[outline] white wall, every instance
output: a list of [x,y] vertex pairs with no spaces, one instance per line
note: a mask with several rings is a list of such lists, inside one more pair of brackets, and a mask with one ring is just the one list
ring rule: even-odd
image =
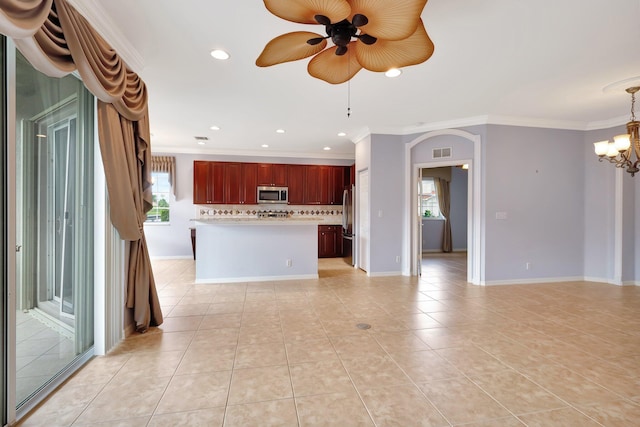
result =
[[192,258],[192,252],[189,228],[194,226],[195,208],[193,202],[193,160],[277,163],[300,164],[319,164],[348,166],[353,164],[353,160],[306,159],[292,158],[275,158],[247,156],[196,155],[192,154],[158,153],[152,154],[176,156],[176,199],[170,200],[170,224],[166,225],[160,224],[145,224],[145,233],[151,258]]

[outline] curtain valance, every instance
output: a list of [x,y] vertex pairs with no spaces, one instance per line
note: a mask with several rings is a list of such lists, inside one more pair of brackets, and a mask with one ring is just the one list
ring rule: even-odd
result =
[[159,172],[168,173],[169,181],[170,186],[171,184],[171,191],[175,198],[176,197],[175,168],[175,156],[152,156],[151,164],[152,164],[151,168],[153,172]]
[[124,62],[113,49],[73,7],[68,4],[66,0],[0,0],[0,32],[14,39],[18,48],[34,67],[48,76],[61,77],[77,69],[85,85],[98,99],[114,105],[118,112],[129,120],[138,120],[147,113],[147,92],[144,83],[133,71],[129,70]]

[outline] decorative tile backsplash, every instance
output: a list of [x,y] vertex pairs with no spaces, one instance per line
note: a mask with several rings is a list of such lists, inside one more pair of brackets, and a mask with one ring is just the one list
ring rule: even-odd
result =
[[342,220],[342,205],[320,205],[316,206],[306,205],[195,205],[196,218],[212,218],[216,217],[233,218],[244,218],[253,217],[257,218],[258,211],[281,212],[286,211],[291,218],[321,218],[328,224],[340,224]]

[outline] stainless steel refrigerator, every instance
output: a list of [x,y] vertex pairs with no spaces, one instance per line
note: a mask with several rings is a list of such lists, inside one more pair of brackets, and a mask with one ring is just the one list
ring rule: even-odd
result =
[[343,193],[342,225],[343,255],[346,262],[351,265],[355,265],[355,260],[353,256],[354,250],[354,240],[355,236],[354,229],[354,186],[353,185],[346,187]]

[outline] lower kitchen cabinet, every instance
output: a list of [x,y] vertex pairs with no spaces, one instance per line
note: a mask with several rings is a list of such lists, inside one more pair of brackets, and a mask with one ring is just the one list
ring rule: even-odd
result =
[[342,257],[342,231],[340,225],[318,225],[318,257],[323,258]]

